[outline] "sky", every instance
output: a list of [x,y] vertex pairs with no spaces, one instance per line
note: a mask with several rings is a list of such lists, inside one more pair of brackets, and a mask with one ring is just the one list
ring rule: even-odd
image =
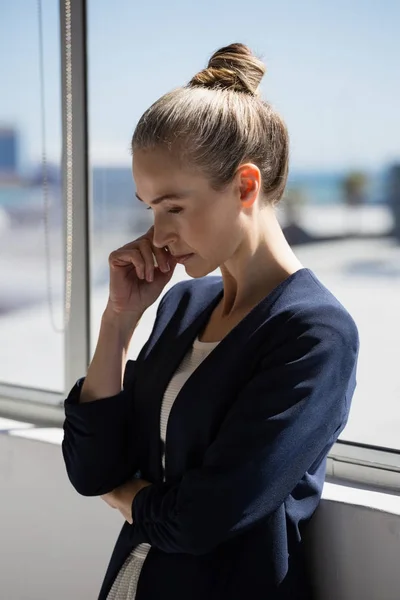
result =
[[[241,0],[154,0],[150,3],[138,3],[131,0],[88,0],[88,47],[90,156],[92,164],[113,165],[130,165],[129,142],[136,123],[146,108],[164,93],[189,81],[194,74],[206,66],[209,57],[219,47],[238,41],[245,43],[266,62],[267,72],[261,86],[262,95],[279,111],[287,123],[291,139],[291,165],[295,170],[328,171],[355,168],[379,170],[400,157],[400,72],[398,64],[400,53],[400,2],[396,0],[338,0],[334,3],[327,0],[255,0],[246,4]],[[23,164],[39,160],[41,153],[41,138],[37,0],[2,1],[0,25],[0,124],[16,125],[21,133],[21,160]],[[42,0],[45,61],[45,97],[48,154],[51,160],[59,163],[61,152],[60,42],[58,0]]]

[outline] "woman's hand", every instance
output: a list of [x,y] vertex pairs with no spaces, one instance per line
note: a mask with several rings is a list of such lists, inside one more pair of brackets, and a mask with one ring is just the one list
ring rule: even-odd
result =
[[133,523],[132,512],[132,504],[135,497],[138,492],[145,487],[151,485],[151,483],[141,479],[134,479],[123,484],[111,492],[101,496],[102,499],[111,507],[119,510],[127,522],[131,524]]
[[[152,226],[144,235],[114,251],[109,255],[110,281],[108,308],[117,314],[136,314],[141,315],[149,306],[155,302],[172,276],[177,263],[173,256],[165,249],[156,248],[152,243],[154,227]],[[154,255],[159,266],[155,267],[153,255]]]

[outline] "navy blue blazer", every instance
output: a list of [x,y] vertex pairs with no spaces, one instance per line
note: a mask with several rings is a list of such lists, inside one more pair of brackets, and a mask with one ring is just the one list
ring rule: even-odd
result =
[[70,481],[79,493],[90,497],[105,494],[136,475],[153,483],[139,492],[132,503],[133,525],[125,522],[114,549],[98,599],[105,600],[118,571],[134,546],[144,541],[152,545],[138,581],[137,600],[244,600],[309,599],[311,595],[305,566],[304,531],[319,502],[324,481],[327,453],[345,426],[356,382],[356,367],[359,343],[357,328],[351,316],[308,268],[294,273],[266,297],[219,343],[184,384],[171,409],[166,438],[166,469],[163,483],[160,412],[164,391],[179,364],[223,295],[222,278],[212,276],[178,283],[167,292],[160,302],[153,330],[136,361],[127,361],[122,392],[115,396],[89,403],[79,404],[81,378],[71,390],[65,404],[63,454]]

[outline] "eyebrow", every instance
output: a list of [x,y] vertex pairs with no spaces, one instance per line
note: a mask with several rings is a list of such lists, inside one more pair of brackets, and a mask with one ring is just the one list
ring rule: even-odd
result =
[[[155,205],[159,204],[165,200],[182,200],[185,196],[185,194],[179,194],[173,193],[175,194],[165,194],[156,198],[152,201],[151,200],[150,204]],[[139,196],[135,191],[135,195],[139,201],[144,202]]]

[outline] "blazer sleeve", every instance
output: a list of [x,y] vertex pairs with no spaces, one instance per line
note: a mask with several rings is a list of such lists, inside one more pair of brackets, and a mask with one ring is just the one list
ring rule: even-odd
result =
[[295,488],[309,469],[321,462],[347,422],[350,402],[354,391],[358,350],[358,332],[353,320],[341,312],[326,319],[304,314],[293,319],[290,328],[291,334],[280,340],[278,346],[261,361],[258,371],[240,392],[225,419],[215,440],[207,450],[201,467],[187,472],[179,482],[155,484],[142,489],[133,500],[132,508],[133,521],[141,538],[162,551],[202,554],[212,551],[219,544],[246,531],[275,511]]
[[[128,360],[125,367],[123,389],[115,396],[102,398],[92,402],[80,403],[80,394],[85,377],[80,378],[73,387],[64,403],[65,417],[63,428],[64,432],[62,451],[68,476],[75,489],[81,494],[87,496],[98,496],[110,492],[133,477],[139,468],[136,445],[136,430],[139,425],[136,421],[134,413],[133,388],[137,371],[140,367],[140,355],[137,361]],[[166,297],[170,294],[169,290],[163,297],[158,307],[152,334],[162,313]],[[142,354],[150,340],[151,336],[140,353]]]
[[94,402],[82,403],[78,402],[85,376],[78,380],[70,392],[64,404],[65,411],[64,432],[62,451],[69,479],[76,490],[81,494],[87,496],[95,496],[108,493],[131,477],[138,468],[135,462],[135,421],[133,417],[132,387],[135,376],[136,362],[128,359],[125,369],[123,390],[115,396],[98,399]]

